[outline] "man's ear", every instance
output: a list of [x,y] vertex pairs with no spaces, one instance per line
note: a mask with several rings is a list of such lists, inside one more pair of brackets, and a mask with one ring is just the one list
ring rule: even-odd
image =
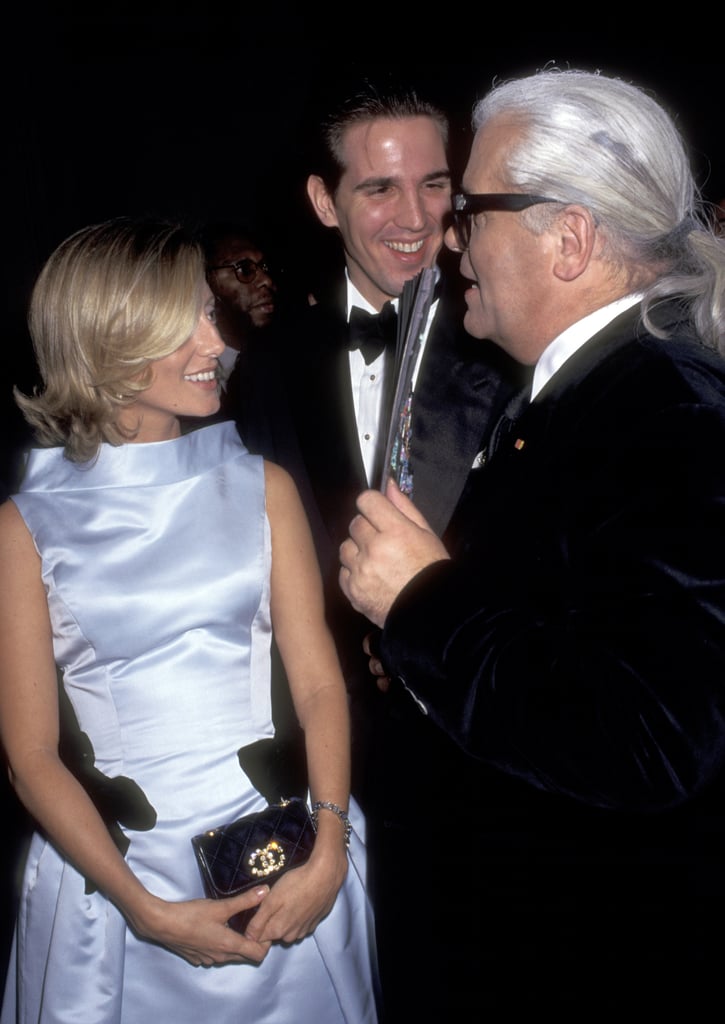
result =
[[552,226],[556,245],[553,269],[555,276],[564,281],[573,281],[586,270],[593,256],[596,237],[596,224],[592,213],[585,207],[573,204],[564,209]]
[[334,201],[320,175],[312,174],[307,178],[306,190],[314,211],[323,225],[327,227],[338,227],[338,221]]

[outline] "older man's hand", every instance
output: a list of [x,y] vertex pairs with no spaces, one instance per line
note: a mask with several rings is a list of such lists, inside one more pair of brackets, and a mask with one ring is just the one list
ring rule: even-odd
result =
[[449,557],[446,549],[413,504],[393,483],[389,481],[385,496],[374,490],[364,491],[357,500],[358,513],[350,523],[350,534],[340,547],[340,586],[354,608],[367,616],[370,621],[382,627],[392,604],[404,586],[421,570],[432,563]]

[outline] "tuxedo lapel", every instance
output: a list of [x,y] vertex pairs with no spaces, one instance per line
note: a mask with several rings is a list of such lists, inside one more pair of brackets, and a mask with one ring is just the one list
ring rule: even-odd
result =
[[462,325],[464,309],[449,288],[444,288],[427,341],[413,401],[411,456],[413,475],[413,500],[435,531],[442,534],[458,501],[472,465],[507,399],[522,383],[523,371],[517,367],[492,343],[473,339],[464,331]]
[[346,535],[356,495],[367,486],[357,434],[349,369],[346,320],[343,309],[319,304],[307,310],[298,350],[288,369],[288,390],[294,409],[294,420],[302,456],[321,515],[334,546]]

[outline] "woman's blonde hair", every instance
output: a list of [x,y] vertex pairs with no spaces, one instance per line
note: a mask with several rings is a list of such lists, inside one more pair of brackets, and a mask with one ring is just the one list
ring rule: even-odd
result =
[[203,302],[204,262],[201,246],[182,225],[159,220],[122,218],[83,228],[61,243],[48,259],[35,284],[31,297],[28,324],[43,386],[28,397],[15,389],[15,399],[42,446],[64,446],[66,457],[79,463],[92,459],[103,441],[118,445],[130,439],[116,422],[119,408],[128,404],[151,383],[151,363],[173,352],[190,337],[197,325]]

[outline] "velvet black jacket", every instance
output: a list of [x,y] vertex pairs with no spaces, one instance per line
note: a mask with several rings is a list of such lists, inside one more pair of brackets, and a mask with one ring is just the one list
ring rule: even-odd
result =
[[[466,836],[468,875],[465,887],[471,906],[437,923],[436,930],[463,931],[478,918],[477,956],[597,965],[654,962],[674,967],[717,961],[725,951],[722,926],[725,888],[725,362],[677,330],[670,340],[658,340],[643,329],[638,307],[621,315],[565,362],[521,416],[508,440],[483,469],[473,471],[445,538],[453,558],[436,563],[417,575],[399,595],[385,623],[381,644],[384,665],[396,681],[397,734],[408,733],[406,758],[396,755],[392,732],[387,749],[389,854],[418,831],[432,796],[454,835]],[[385,893],[384,943],[396,913],[415,915],[414,900],[398,899],[393,881]],[[397,888],[427,880],[400,873]],[[453,971],[448,985],[464,984],[465,971]],[[424,916],[415,923],[434,942]]]
[[725,756],[725,363],[689,342],[632,335],[633,314],[625,314],[566,362],[523,414],[506,445],[485,468],[473,473],[453,526],[453,559],[414,581],[389,617],[383,643],[386,661],[428,706],[432,717],[468,752],[540,787],[600,806],[636,810],[661,810],[687,799],[720,774]]

